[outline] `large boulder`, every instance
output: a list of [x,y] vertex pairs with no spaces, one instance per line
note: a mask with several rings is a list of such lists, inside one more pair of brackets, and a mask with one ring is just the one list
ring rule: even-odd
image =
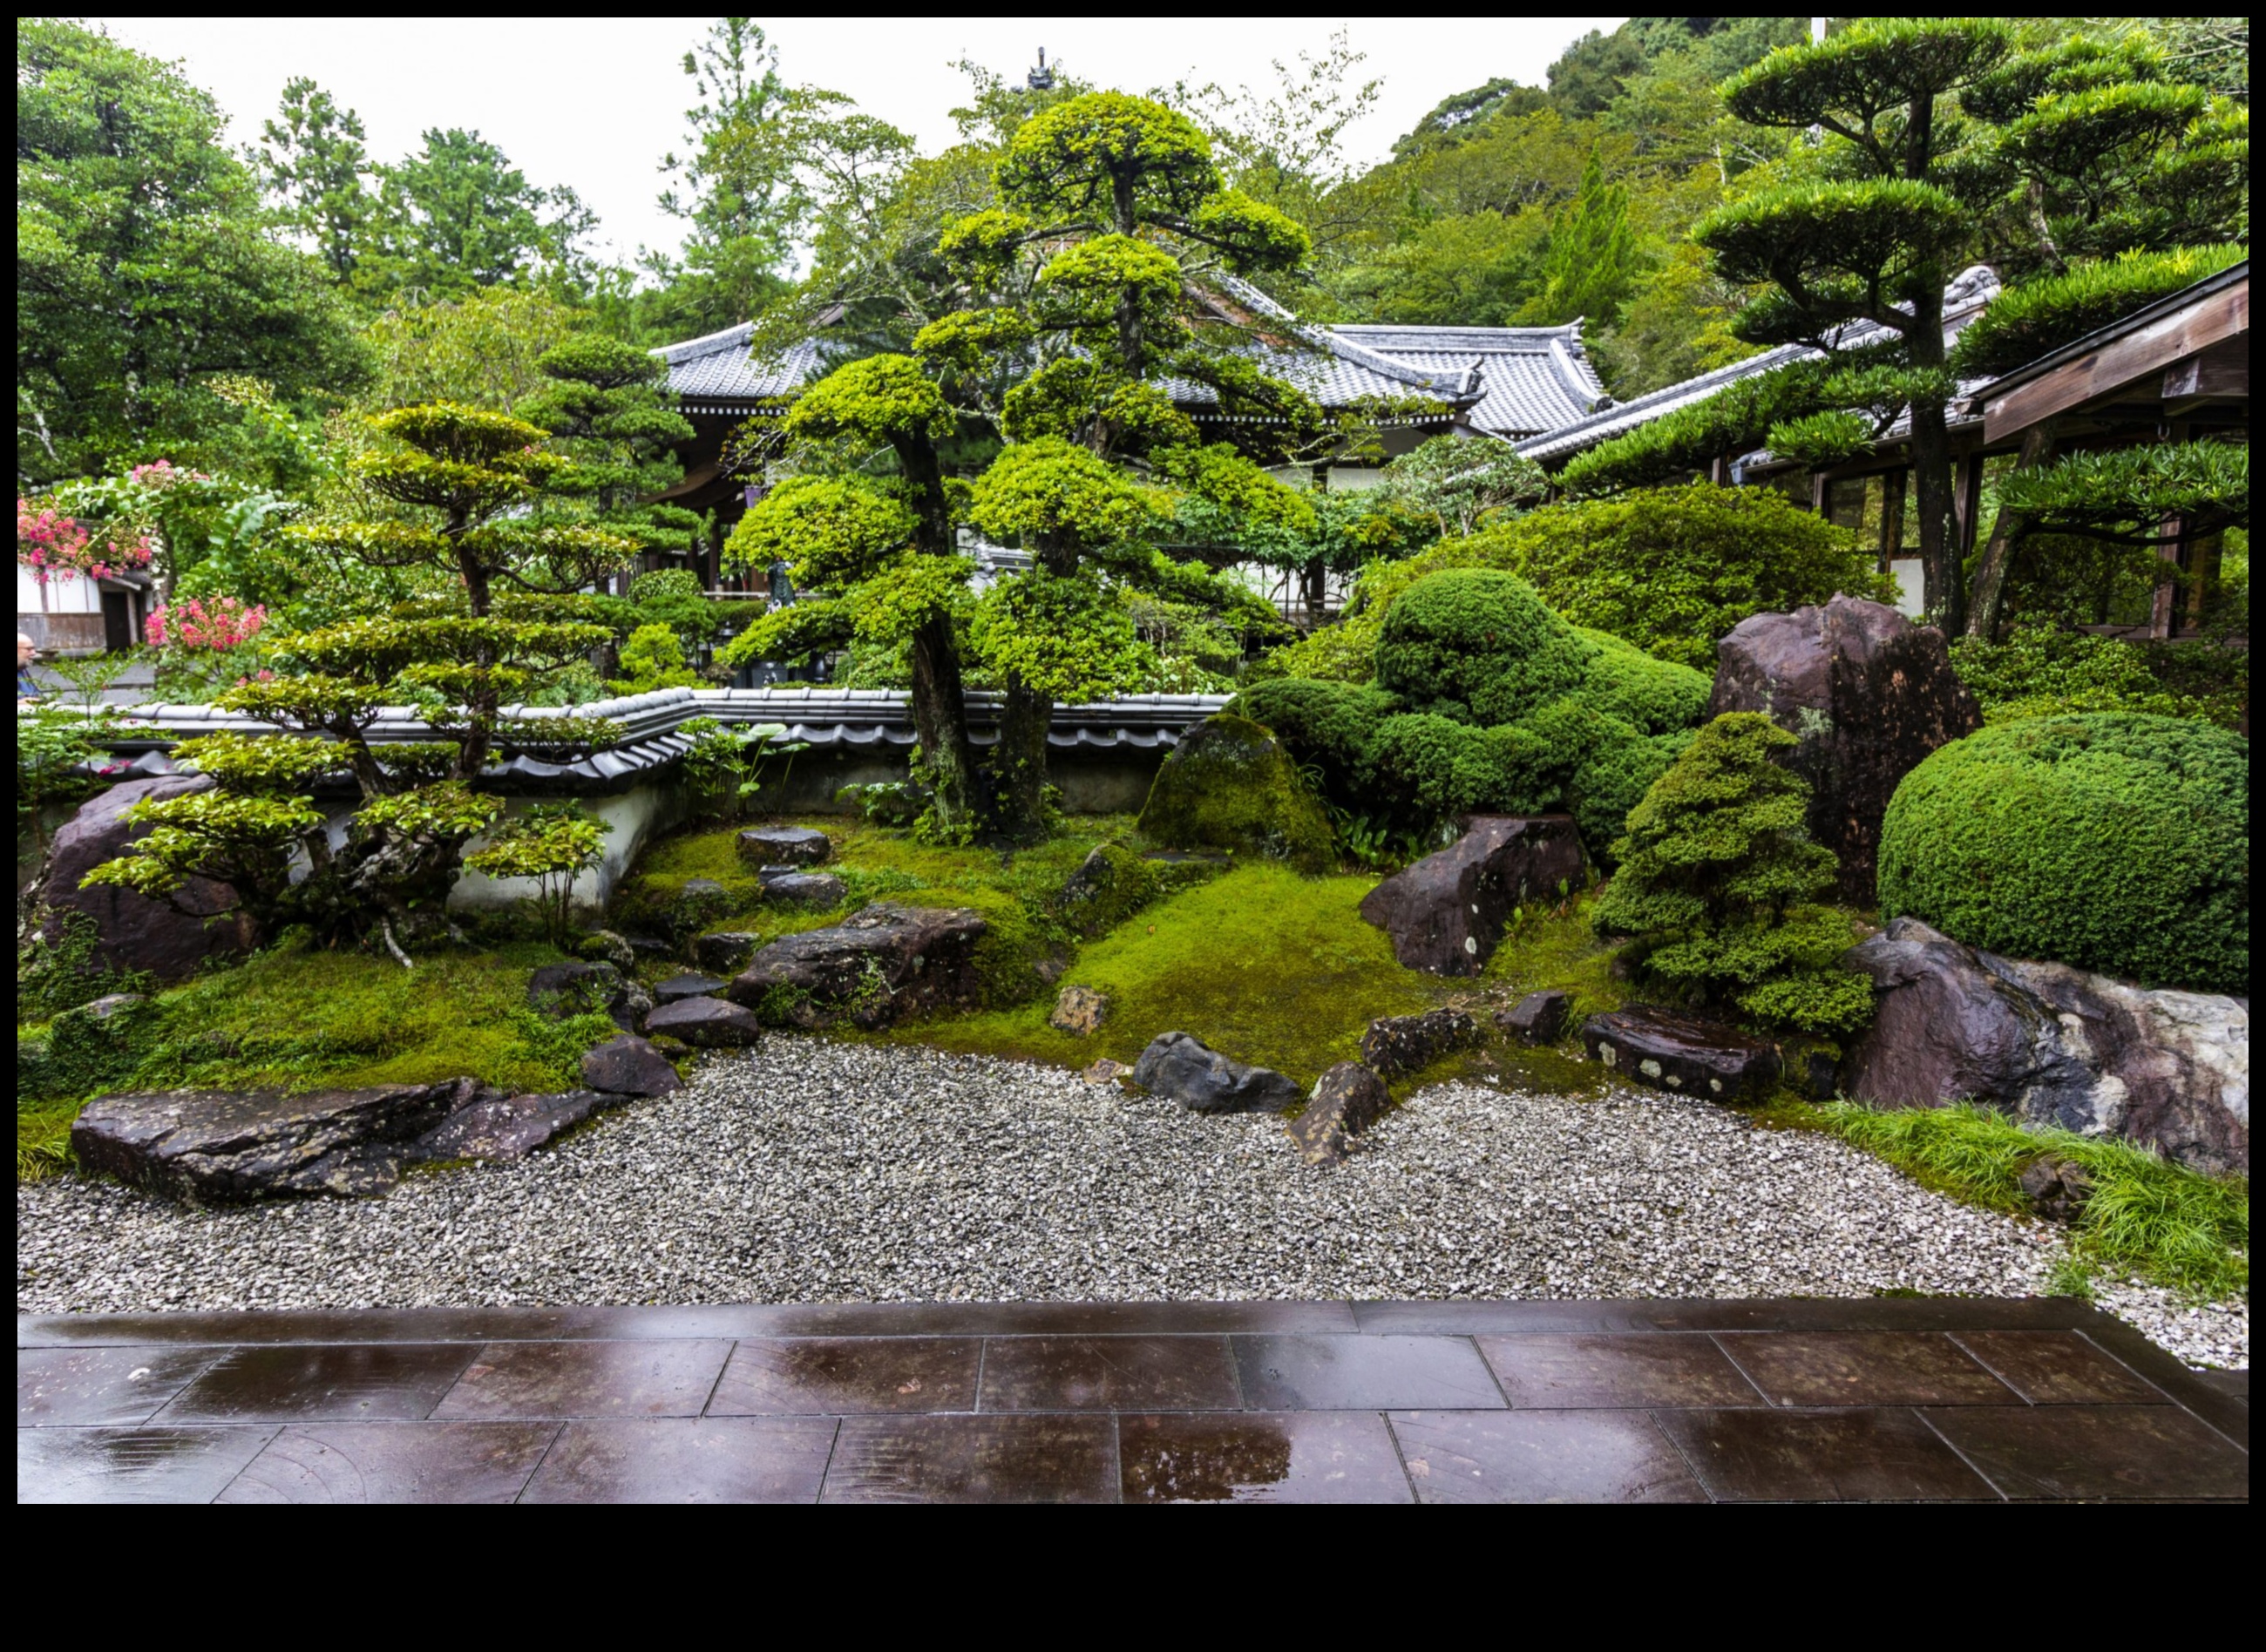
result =
[[1133,1069],[1133,1082],[1154,1094],[1175,1100],[1194,1112],[1216,1113],[1280,1110],[1297,1104],[1302,1096],[1295,1082],[1278,1071],[1234,1062],[1182,1031],[1162,1034],[1146,1047]]
[[1779,1046],[1724,1025],[1650,1006],[1634,1007],[1590,1017],[1582,1027],[1582,1040],[1591,1057],[1629,1081],[1711,1100],[1728,1102],[1764,1098],[1779,1082],[1784,1068]]
[[762,1034],[761,1021],[748,1009],[721,998],[704,996],[680,999],[655,1010],[646,1019],[644,1030],[648,1038],[673,1037],[698,1049],[744,1047],[758,1043]]
[[1839,892],[1846,900],[1871,903],[1882,815],[1900,780],[1932,751],[1982,727],[1981,709],[1955,674],[1941,631],[1916,625],[1883,603],[1838,596],[1824,605],[1749,617],[1718,642],[1718,670],[1707,714],[1760,712],[1799,740],[1787,762],[1813,788],[1808,822],[1812,837],[1840,858]]
[[172,774],[122,782],[87,800],[53,837],[44,864],[24,903],[33,916],[33,931],[49,946],[63,947],[77,930],[91,936],[95,956],[88,961],[113,971],[143,971],[162,983],[186,979],[208,958],[242,954],[257,947],[264,939],[253,919],[239,909],[234,888],[211,879],[192,878],[166,903],[112,885],[82,889],[81,881],[98,866],[123,855],[143,833],[122,817],[137,802],[164,800],[210,788],[209,776]]
[[1476,976],[1494,954],[1515,907],[1583,887],[1586,880],[1580,842],[1572,815],[1473,816],[1458,843],[1382,881],[1360,903],[1361,917],[1389,933],[1397,960],[1404,966],[1444,976]]
[[602,1109],[625,1100],[618,1094],[584,1089],[562,1093],[494,1096],[462,1107],[413,1144],[417,1157],[428,1161],[469,1160],[508,1161],[522,1159]]
[[72,1126],[71,1144],[80,1166],[195,1202],[231,1202],[288,1194],[369,1195],[390,1190],[406,1166],[427,1156],[416,1144],[460,1109],[498,1099],[497,1093],[465,1078],[429,1085],[401,1085],[291,1095],[274,1091],[179,1090],[103,1096],[88,1104]]
[[1384,1083],[1375,1072],[1360,1063],[1338,1063],[1322,1075],[1305,1108],[1286,1126],[1305,1162],[1313,1166],[1341,1163],[1350,1150],[1350,1137],[1365,1129],[1388,1109],[1391,1099]]
[[552,1020],[586,1014],[604,1014],[624,1031],[634,1031],[654,1001],[644,987],[610,961],[570,961],[538,968],[531,973],[526,996],[529,1007]]
[[2149,990],[2061,964],[2011,960],[1959,944],[1914,918],[1899,918],[1845,954],[1844,962],[1871,976],[1878,993],[1875,1020],[1846,1056],[1840,1077],[1846,1092],[1875,1106],[1932,1107],[1965,1099],[1988,1102],[2026,1122],[2154,1145],[2168,1158],[2204,1172],[2248,1172],[2248,1008],[2240,998],[2177,990]]
[[1151,842],[1173,849],[1226,851],[1254,857],[1287,860],[1303,872],[1325,871],[1332,861],[1333,831],[1322,806],[1301,777],[1292,758],[1268,729],[1244,718],[1219,713],[1186,731],[1159,771],[1137,825]]
[[808,828],[779,826],[748,829],[739,832],[735,842],[740,858],[758,866],[805,866],[821,864],[830,858],[832,844],[825,833]]
[[935,1008],[976,1001],[982,992],[973,954],[989,927],[983,917],[973,910],[920,908],[879,902],[835,925],[782,938],[759,949],[727,989],[730,998],[765,1019],[812,1029],[846,1021],[869,1030]]
[[1374,1019],[1364,1031],[1359,1047],[1361,1064],[1378,1074],[1391,1078],[1415,1071],[1448,1054],[1480,1043],[1482,1034],[1476,1019],[1465,1010],[1440,1008],[1418,1014]]

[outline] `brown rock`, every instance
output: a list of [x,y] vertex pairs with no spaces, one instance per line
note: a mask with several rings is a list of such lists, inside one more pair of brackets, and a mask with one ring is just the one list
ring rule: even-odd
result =
[[289,1194],[369,1195],[385,1192],[397,1183],[404,1166],[425,1156],[417,1142],[460,1108],[496,1099],[496,1093],[467,1078],[437,1084],[380,1086],[289,1095],[274,1091],[180,1090],[106,1095],[88,1104],[73,1125],[70,1139],[80,1166],[195,1202],[233,1202]]
[[1445,976],[1475,976],[1495,950],[1512,910],[1527,901],[1555,896],[1559,890],[1579,888],[1586,881],[1580,844],[1571,815],[1473,816],[1458,843],[1382,881],[1360,903],[1361,917],[1388,932],[1401,965]]
[[2078,1162],[2050,1153],[2041,1156],[2021,1173],[2018,1183],[2039,1215],[2048,1219],[2065,1223],[2076,1220],[2094,1189],[2091,1174]]
[[1808,822],[1813,837],[1840,856],[1840,893],[1845,899],[1868,904],[1872,899],[1880,826],[1886,806],[1902,777],[1934,749],[1981,727],[1980,707],[1953,669],[1941,632],[1913,624],[1885,604],[1837,595],[1827,604],[1748,618],[1718,643],[1719,665],[1708,713],[1760,712],[1796,736],[1800,743],[1787,761],[1813,788]]
[[1874,1105],[1931,1107],[1969,1099],[1999,1106],[2022,1121],[2153,1145],[2175,1161],[2208,1173],[2248,1173],[2248,1008],[2244,1001],[2216,995],[2141,988],[2059,964],[2006,959],[1958,943],[1907,917],[1848,950],[1842,961],[1870,976],[1879,994],[1872,1026],[1849,1049],[1839,1075],[1846,1093]]
[[1466,1012],[1451,1008],[1441,1008],[1414,1015],[1375,1019],[1364,1032],[1359,1048],[1361,1064],[1381,1076],[1394,1077],[1415,1071],[1446,1054],[1480,1043],[1481,1035],[1477,1021]]
[[1340,1163],[1349,1151],[1351,1137],[1365,1129],[1390,1107],[1390,1095],[1378,1075],[1359,1063],[1339,1063],[1324,1073],[1305,1108],[1286,1126],[1306,1164],[1318,1165]]
[[987,932],[986,920],[972,910],[918,908],[879,902],[836,925],[783,938],[761,948],[727,989],[732,1000],[765,1017],[814,1029],[847,1020],[861,1027],[875,1028],[929,1009],[975,1001],[982,990],[972,959],[976,944]]
[[653,999],[642,985],[610,961],[572,961],[538,968],[531,973],[526,998],[530,1007],[550,1019],[559,1020],[581,1014],[604,1013],[624,1031],[634,1031],[641,1017],[653,1007]]
[[1494,1018],[1500,1029],[1531,1044],[1553,1044],[1562,1034],[1571,996],[1562,990],[1547,989],[1525,995],[1513,1006],[1497,1012]]
[[810,829],[793,827],[768,827],[746,830],[738,833],[735,843],[740,858],[757,866],[803,866],[821,864],[830,858],[832,844],[825,833]]
[[722,978],[698,973],[681,973],[660,981],[652,990],[656,1004],[666,1005],[691,998],[713,996],[724,990],[727,983]]
[[1593,1058],[1629,1081],[1711,1100],[1726,1102],[1765,1097],[1778,1082],[1783,1069],[1777,1046],[1727,1026],[1648,1006],[1636,1006],[1590,1018],[1582,1027],[1583,1043]]
[[1099,1030],[1106,1020],[1112,1002],[1106,995],[1079,984],[1064,988],[1048,1020],[1050,1026],[1078,1036],[1090,1036]]
[[763,1027],[756,1016],[742,1005],[713,997],[694,997],[680,999],[653,1011],[645,1020],[644,1031],[648,1037],[670,1036],[698,1049],[746,1047],[759,1042]]
[[1090,1085],[1113,1085],[1134,1071],[1131,1066],[1107,1057],[1098,1059],[1081,1072],[1082,1078]]
[[479,1100],[458,1109],[414,1144],[415,1156],[426,1160],[470,1159],[503,1161],[521,1159],[604,1107],[618,1103],[623,1097],[586,1089],[558,1094],[524,1094]]
[[841,904],[847,896],[847,886],[843,879],[831,874],[801,872],[792,867],[764,867],[760,874],[765,902],[825,909]]
[[146,971],[162,983],[186,979],[208,958],[249,953],[265,939],[251,916],[239,910],[233,887],[210,879],[193,878],[167,903],[115,886],[80,888],[81,881],[98,866],[121,857],[143,833],[122,818],[136,802],[162,800],[206,790],[214,784],[208,776],[172,774],[122,782],[87,800],[52,838],[45,862],[24,903],[40,937],[51,945],[62,943],[75,916],[91,925],[98,959],[110,969]]
[[669,1093],[683,1087],[683,1082],[664,1055],[643,1038],[625,1033],[586,1052],[580,1065],[584,1083],[590,1088],[612,1093],[649,1096]]
[[762,946],[764,939],[761,933],[750,932],[720,932],[696,936],[691,944],[692,959],[705,969],[727,972],[741,969]]

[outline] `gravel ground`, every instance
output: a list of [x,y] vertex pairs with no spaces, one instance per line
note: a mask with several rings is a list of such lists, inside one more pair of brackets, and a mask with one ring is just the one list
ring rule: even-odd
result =
[[[1714,1297],[1921,1292],[2021,1295],[2042,1289],[2058,1251],[2050,1229],[1951,1203],[1843,1143],[1813,1134],[1764,1131],[1705,1103],[1631,1090],[1585,1100],[1451,1084],[1421,1092],[1376,1127],[1352,1160],[1330,1171],[1305,1167],[1271,1116],[1204,1117],[1049,1068],[935,1052],[775,1037],[756,1054],[712,1059],[687,1092],[626,1107],[529,1161],[414,1176],[384,1200],[294,1202],[200,1213],[108,1183],[63,1178],[18,1188],[19,1312],[384,1305],[913,1299],[1344,1297]],[[2247,1308],[2182,1310],[2163,1292],[2130,1287],[2104,1293],[2104,1304],[2192,1364],[2248,1365]]]

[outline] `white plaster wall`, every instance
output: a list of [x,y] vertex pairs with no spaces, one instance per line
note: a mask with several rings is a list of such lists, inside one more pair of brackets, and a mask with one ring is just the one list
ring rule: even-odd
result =
[[47,582],[44,603],[40,584],[30,569],[18,564],[18,613],[99,613],[101,608],[99,589],[93,581],[76,571],[52,574]]
[[[673,783],[643,786],[615,796],[580,800],[586,809],[610,827],[600,864],[577,876],[572,898],[574,908],[588,915],[602,911],[612,892],[649,839],[683,818],[685,801],[682,786]],[[538,895],[538,886],[532,879],[497,879],[468,870],[454,886],[448,903],[452,910],[504,910]],[[507,814],[522,813],[534,802],[556,800],[512,799]],[[466,845],[468,852],[476,850],[486,840],[481,837]]]

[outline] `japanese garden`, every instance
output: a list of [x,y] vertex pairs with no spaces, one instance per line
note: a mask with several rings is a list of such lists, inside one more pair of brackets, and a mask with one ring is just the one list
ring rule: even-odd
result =
[[874,91],[812,84],[784,26],[608,24],[669,73],[681,121],[617,121],[679,245],[623,253],[586,195],[506,144],[478,99],[397,154],[381,117],[279,59],[280,103],[241,110],[118,22],[18,19],[18,1129],[19,1501],[2248,1500],[2248,22],[2243,18],[1570,18],[1522,84],[1466,40],[1456,89],[1394,137],[1359,26],[1280,25],[1252,85],[1147,81],[1089,50],[908,68],[955,106],[941,143]]

